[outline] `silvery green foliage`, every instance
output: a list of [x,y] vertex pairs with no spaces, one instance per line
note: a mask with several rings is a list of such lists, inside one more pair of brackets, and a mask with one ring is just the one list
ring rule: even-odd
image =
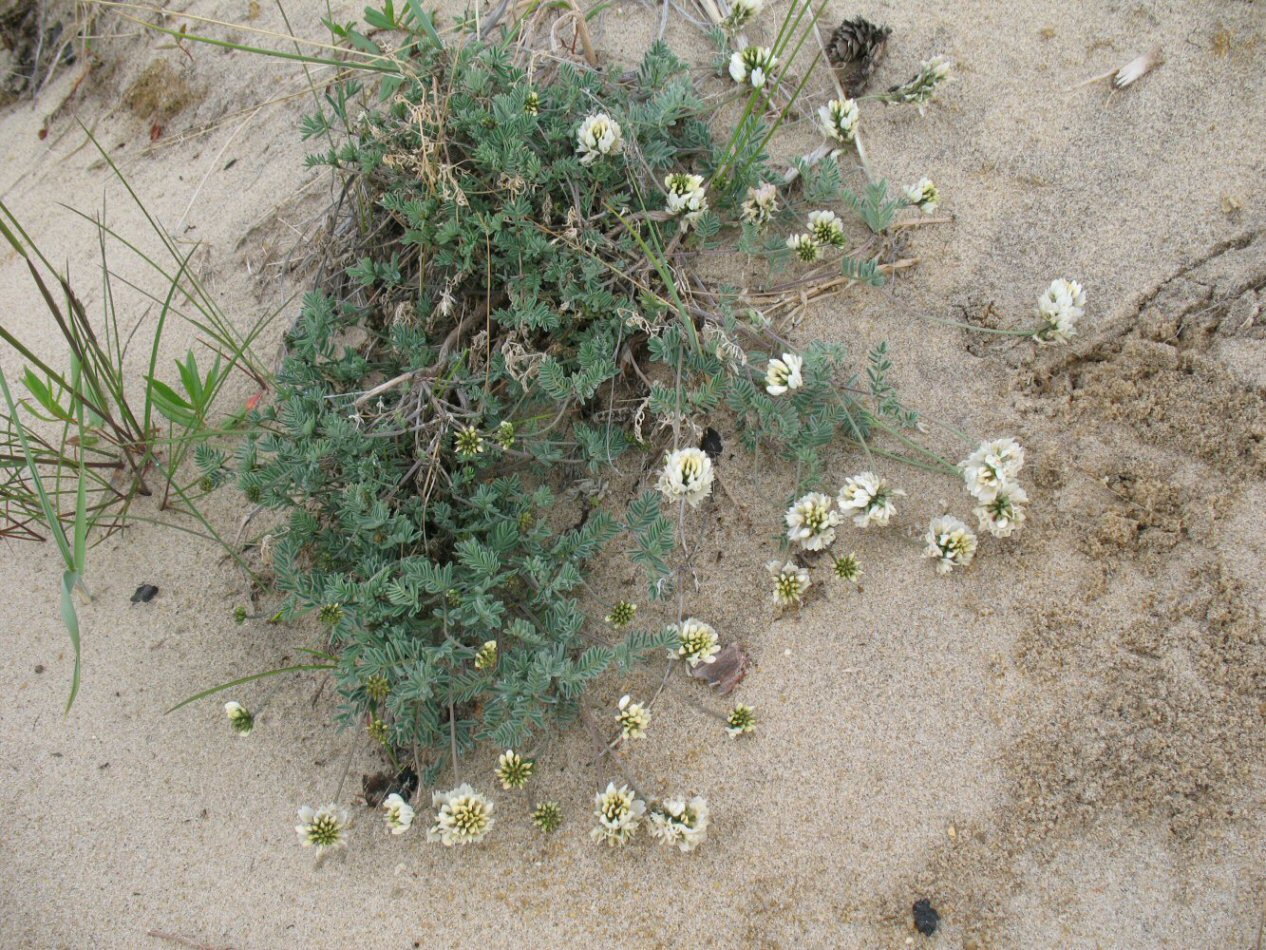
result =
[[[652,598],[671,590],[677,513],[649,489],[629,500],[582,501],[581,518],[560,515],[555,490],[588,478],[655,467],[651,440],[670,426],[724,417],[749,448],[763,445],[798,463],[806,481],[821,471],[820,450],[839,438],[858,439],[869,433],[869,411],[849,395],[842,347],[815,345],[804,350],[804,387],[776,400],[763,389],[768,352],[779,353],[760,320],[736,311],[733,295],[719,290],[705,313],[687,303],[668,277],[661,253],[676,240],[685,252],[739,238],[740,201],[750,187],[774,177],[758,153],[727,162],[687,68],[662,42],[653,45],[632,83],[562,62],[538,80],[516,65],[510,47],[472,40],[455,50],[419,41],[407,49],[409,69],[383,83],[381,102],[353,118],[356,88],[336,87],[326,97],[327,112],[304,123],[309,138],[351,128],[348,140],[311,159],[344,173],[351,189],[370,197],[361,225],[371,236],[341,278],[308,295],[291,330],[273,404],[253,414],[256,430],[236,455],[237,483],[252,501],[289,515],[272,551],[283,618],[318,612],[327,620],[345,723],[384,722],[389,748],[429,750],[432,774],[446,762],[452,729],[462,751],[483,740],[504,748],[526,748],[539,730],[576,717],[584,688],[608,670],[625,670],[677,642],[674,628],[613,631],[582,609],[579,592],[595,555],[614,544],[645,569]],[[680,235],[658,184],[671,172],[698,174],[710,183],[710,207]],[[621,149],[578,155],[576,130],[597,113],[619,123]],[[497,640],[496,662],[474,662],[488,640]],[[897,405],[883,388],[875,393],[886,415]],[[219,473],[225,459],[206,455],[203,470]],[[402,380],[361,399],[385,380]]]

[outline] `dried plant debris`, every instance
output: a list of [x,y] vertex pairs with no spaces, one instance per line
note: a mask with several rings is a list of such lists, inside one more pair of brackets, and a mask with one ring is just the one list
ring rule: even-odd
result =
[[723,441],[721,435],[713,428],[710,426],[705,429],[699,448],[707,454],[714,462],[718,460],[723,451]]
[[1163,51],[1157,46],[1148,52],[1133,59],[1119,68],[1100,74],[1084,81],[1073,88],[1080,88],[1104,80],[1109,80],[1114,90],[1122,90],[1132,85],[1164,62]]
[[75,22],[76,10],[67,2],[37,2],[33,0],[0,0],[0,106],[24,95],[32,95],[41,88],[58,65],[69,65],[75,61],[78,32]]
[[411,767],[405,767],[393,776],[388,770],[362,775],[362,795],[368,807],[377,808],[391,794],[397,794],[407,801],[411,799],[418,786],[418,775]]
[[703,681],[718,691],[720,695],[729,695],[745,677],[750,664],[750,659],[739,643],[731,643],[717,654],[714,661],[710,663],[701,663],[690,668],[690,675]]
[[827,45],[826,53],[828,60],[834,68],[847,96],[855,97],[862,93],[885,54],[887,41],[891,33],[890,27],[877,25],[859,16],[841,23],[832,34]]
[[1138,57],[1116,70],[1112,78],[1112,83],[1115,88],[1122,89],[1132,84],[1163,63],[1163,54],[1159,47],[1154,49]]

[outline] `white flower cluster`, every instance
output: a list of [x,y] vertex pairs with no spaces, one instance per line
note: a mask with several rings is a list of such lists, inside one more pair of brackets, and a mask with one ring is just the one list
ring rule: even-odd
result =
[[922,177],[917,183],[905,189],[905,196],[910,205],[917,207],[926,214],[933,214],[939,205],[939,190],[930,178]]
[[791,353],[783,353],[781,358],[771,358],[768,365],[765,379],[767,392],[771,395],[776,396],[781,395],[789,391],[801,388],[803,384],[803,359],[798,355]]
[[619,154],[623,147],[622,131],[620,125],[606,113],[597,113],[587,116],[577,130],[577,148],[582,164],[590,164],[602,156]]
[[922,114],[926,105],[935,95],[939,87],[950,79],[953,63],[944,56],[936,56],[922,64],[918,73],[912,79],[878,96],[882,101],[916,104]]
[[468,784],[463,783],[449,792],[433,792],[432,805],[437,808],[435,823],[428,832],[428,841],[440,841],[446,847],[476,843],[486,836],[494,823],[492,816],[495,804],[485,796],[477,792]]
[[650,814],[650,833],[666,844],[677,846],[681,852],[691,852],[705,840],[709,823],[709,812],[707,800],[701,796],[696,796],[687,801],[682,799],[667,799],[660,808]]
[[733,0],[730,4],[730,13],[724,24],[731,29],[738,29],[756,17],[763,10],[763,0]]
[[816,551],[829,547],[835,539],[835,527],[842,522],[842,515],[835,510],[831,499],[823,493],[811,492],[798,499],[785,513],[788,540],[798,543],[807,550]]
[[935,559],[937,572],[942,574],[950,572],[954,567],[966,567],[974,557],[977,544],[976,537],[961,520],[949,515],[943,515],[932,520],[926,536],[925,556]]
[[835,213],[828,210],[818,210],[809,213],[807,220],[807,231],[789,236],[786,240],[787,247],[803,262],[811,263],[820,259],[824,248],[842,248],[846,242],[843,223]]
[[[809,551],[820,551],[829,548],[835,540],[837,528],[850,513],[855,525],[863,529],[873,525],[886,526],[896,512],[894,499],[905,494],[871,471],[847,477],[835,500],[820,492],[811,492],[796,500],[785,514],[788,540]],[[798,606],[812,583],[808,569],[790,560],[772,560],[765,565],[772,581],[772,601],[779,608]],[[832,572],[841,579],[855,584],[863,573],[855,552],[833,559]]]
[[646,806],[626,784],[617,788],[612,781],[604,791],[595,796],[595,816],[599,825],[591,831],[591,835],[596,841],[603,842],[612,847],[626,844],[635,834],[646,811]]
[[668,455],[658,481],[658,490],[671,500],[685,500],[694,508],[711,493],[714,476],[711,458],[702,450],[695,448],[677,449]]
[[822,247],[842,247],[845,243],[845,234],[842,222],[836,214],[828,210],[818,210],[809,213],[807,221],[808,231],[818,245]]
[[415,816],[415,810],[397,793],[392,793],[383,801],[384,821],[388,829],[392,835],[400,835],[409,830]]
[[1038,298],[1037,311],[1042,324],[1033,335],[1038,344],[1065,344],[1076,334],[1076,323],[1084,314],[1086,295],[1080,283],[1062,278],[1054,280]]
[[334,850],[348,846],[346,834],[349,823],[349,816],[346,809],[332,803],[317,809],[307,806],[302,807],[297,811],[300,824],[294,827],[304,847],[316,847],[319,856],[327,850]]
[[669,212],[675,215],[682,215],[685,226],[693,225],[708,207],[706,190],[702,176],[683,173],[672,173],[663,180],[667,195],[666,205]]
[[678,657],[686,660],[693,669],[701,663],[713,663],[720,651],[719,638],[715,629],[710,625],[695,618],[687,618],[678,625],[678,648],[674,651],[670,651],[670,657]]
[[748,46],[732,54],[729,64],[729,73],[737,84],[749,84],[756,89],[763,88],[772,75],[778,61],[770,48],[764,47]]
[[764,182],[758,186],[748,189],[747,196],[741,207],[742,219],[759,228],[768,222],[777,210],[777,187],[771,182]]
[[813,263],[821,258],[821,249],[810,234],[800,233],[789,236],[786,240],[786,245],[802,262]]
[[899,489],[892,488],[887,481],[868,471],[847,478],[837,497],[837,503],[842,511],[853,514],[853,521],[856,526],[866,528],[873,524],[886,527],[896,510],[893,498],[907,494]]
[[643,738],[651,718],[650,712],[642,704],[631,702],[630,695],[625,695],[620,700],[618,705],[617,720],[621,727],[623,739],[636,739]]
[[1028,502],[1027,494],[1017,480],[1024,463],[1024,451],[1022,446],[1013,438],[1002,438],[983,443],[959,465],[967,490],[979,502],[975,510],[981,530],[988,530],[993,536],[1005,538],[1020,528],[1025,519],[1024,505]]
[[254,723],[254,718],[247,708],[235,701],[229,701],[224,704],[224,709],[231,727],[236,734],[243,737],[249,736],[253,729]]
[[756,718],[753,707],[740,703],[731,710],[727,717],[727,733],[733,738],[737,738],[742,735],[755,732]]
[[822,130],[826,138],[845,144],[852,142],[855,137],[859,114],[857,103],[852,98],[831,100],[817,111]]
[[791,560],[781,564],[776,560],[767,562],[766,567],[773,581],[772,601],[779,607],[799,606],[805,593],[811,585],[809,571]]

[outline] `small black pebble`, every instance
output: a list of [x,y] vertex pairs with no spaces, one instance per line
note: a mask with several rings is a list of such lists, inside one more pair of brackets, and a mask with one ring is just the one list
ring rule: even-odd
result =
[[925,898],[914,903],[913,912],[914,926],[920,933],[926,936],[932,936],[938,928],[940,917],[938,912],[931,905],[929,900]]
[[130,599],[132,603],[147,603],[153,599],[159,592],[159,588],[153,585],[147,584],[143,584],[137,588],[135,592]]
[[713,427],[706,427],[699,447],[703,451],[714,461],[718,460],[723,450],[723,443],[720,435]]
[[45,668],[43,664],[36,664],[33,671],[37,674],[41,674],[44,672]]

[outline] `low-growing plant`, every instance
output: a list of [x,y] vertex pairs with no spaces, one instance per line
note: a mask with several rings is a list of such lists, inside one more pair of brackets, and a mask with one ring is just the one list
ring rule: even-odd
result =
[[[955,469],[902,433],[918,418],[899,402],[884,347],[872,352],[865,376],[850,370],[844,346],[814,342],[799,352],[773,326],[773,314],[851,282],[882,284],[887,231],[905,203],[879,182],[855,193],[846,187],[837,156],[822,148],[787,168],[777,168],[765,149],[805,83],[788,72],[815,16],[806,4],[793,4],[774,48],[759,62],[770,74],[742,73],[744,110],[733,133],[717,138],[717,100],[705,94],[683,61],[661,41],[626,76],[564,57],[540,55],[521,39],[530,31],[520,20],[493,37],[486,28],[445,43],[416,3],[398,14],[390,5],[373,16],[374,26],[403,33],[403,45],[389,52],[348,25],[335,34],[370,58],[373,87],[358,76],[326,91],[322,111],[304,121],[304,135],[331,145],[309,159],[343,175],[360,233],[342,274],[306,297],[288,336],[275,401],[252,414],[257,427],[233,461],[237,484],[250,502],[285,513],[283,526],[272,531],[271,562],[287,619],[313,613],[326,625],[345,724],[362,724],[397,762],[425,762],[428,785],[480,741],[507,749],[530,747],[543,729],[581,715],[584,689],[605,673],[667,651],[696,663],[685,629],[696,621],[638,629],[630,604],[610,608],[606,623],[581,598],[593,560],[606,546],[619,545],[646,571],[647,593],[654,600],[681,588],[674,560],[687,510],[708,492],[712,462],[693,449],[709,420],[724,420],[748,449],[774,450],[797,467],[799,490],[823,476],[827,447],[852,442],[868,451],[951,472]],[[786,283],[746,293],[706,274],[704,255],[736,247],[761,266],[802,270]],[[671,449],[659,491],[640,490],[625,505],[600,503],[584,486],[657,467]],[[829,208],[853,209],[867,229],[854,245],[849,223]],[[579,511],[567,519],[559,490],[581,488]],[[726,719],[735,735],[754,721],[746,706]],[[880,449],[871,438],[898,434],[900,451]],[[205,472],[218,480],[229,463],[211,459]],[[787,238],[808,219],[802,241]]]

